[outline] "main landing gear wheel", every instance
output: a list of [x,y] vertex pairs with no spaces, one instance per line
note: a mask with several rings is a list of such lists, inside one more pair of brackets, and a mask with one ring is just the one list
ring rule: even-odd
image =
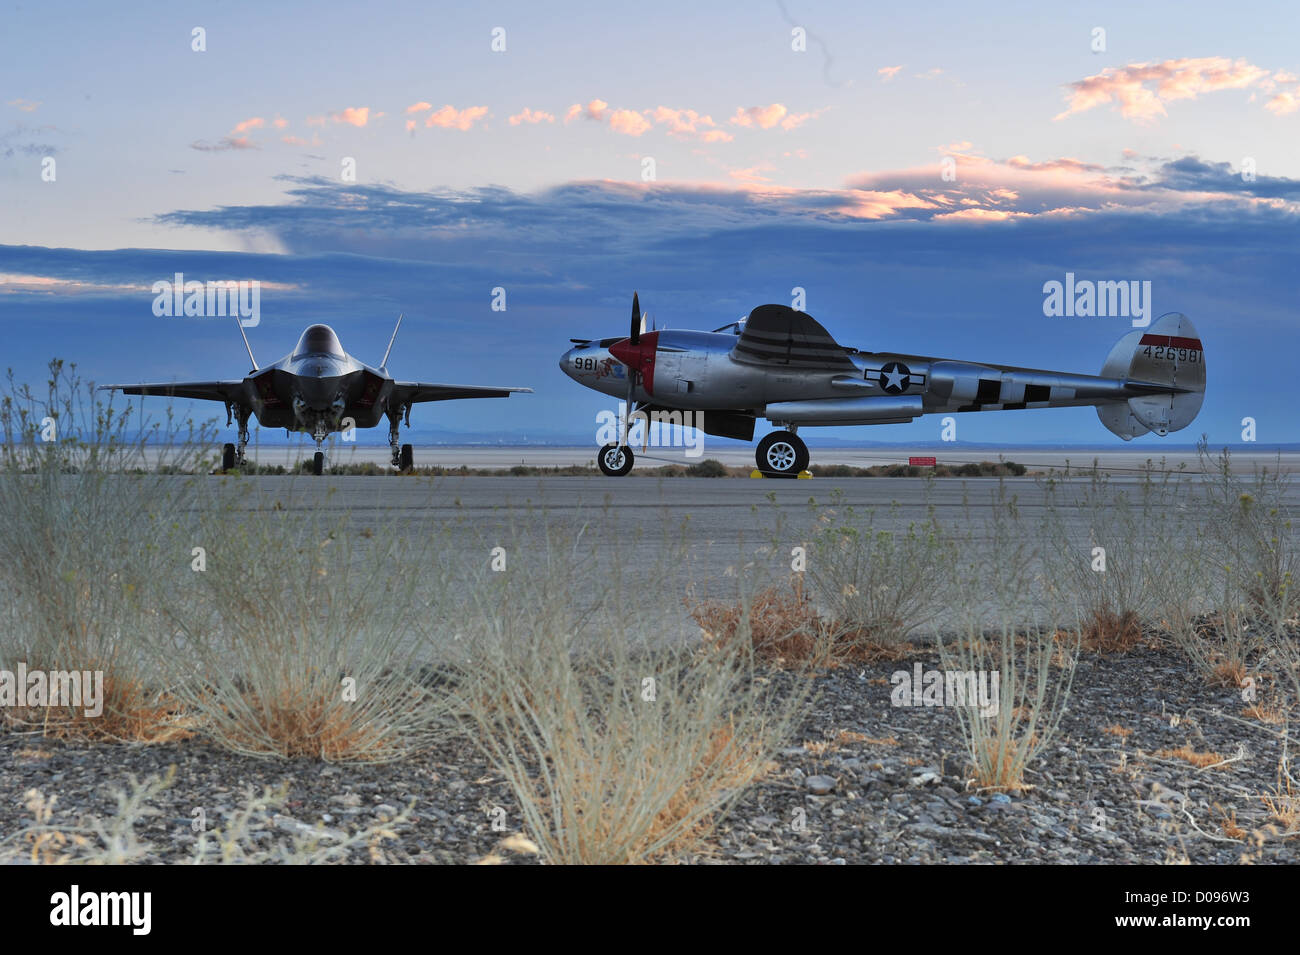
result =
[[756,462],[759,470],[768,473],[785,476],[794,476],[807,468],[810,458],[809,451],[803,441],[790,431],[776,431],[766,436],[759,444],[756,451]]
[[610,443],[601,448],[597,456],[597,463],[602,473],[607,476],[624,476],[632,469],[634,461],[634,455],[630,447]]
[[403,472],[410,472],[413,468],[413,444],[402,444],[400,449],[399,464],[399,470]]
[[313,456],[312,473],[318,476],[323,474],[325,457],[322,451],[316,451]]
[[227,443],[223,445],[222,458],[222,472],[232,470],[235,466],[236,452],[234,443]]

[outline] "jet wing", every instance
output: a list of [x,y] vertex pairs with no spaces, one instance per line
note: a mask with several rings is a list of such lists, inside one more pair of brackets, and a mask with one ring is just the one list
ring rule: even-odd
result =
[[99,390],[119,391],[129,395],[151,395],[230,402],[236,401],[242,393],[244,380],[234,380],[191,382],[167,382],[132,384],[113,384],[100,386]]
[[472,398],[492,398],[507,397],[512,393],[532,393],[532,389],[523,387],[503,387],[396,381],[393,386],[392,395],[395,402],[400,404]]
[[857,373],[857,369],[846,352],[819,323],[808,314],[783,305],[768,304],[754,309],[750,314],[736,344],[730,354],[733,359],[742,363],[785,368],[816,369]]

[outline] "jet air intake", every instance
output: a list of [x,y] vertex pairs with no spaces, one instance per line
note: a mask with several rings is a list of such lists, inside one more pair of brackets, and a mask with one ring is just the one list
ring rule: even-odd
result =
[[923,400],[921,395],[905,396],[878,395],[866,397],[853,397],[777,402],[767,405],[764,414],[769,420],[796,425],[841,425],[894,423],[907,422],[923,414]]

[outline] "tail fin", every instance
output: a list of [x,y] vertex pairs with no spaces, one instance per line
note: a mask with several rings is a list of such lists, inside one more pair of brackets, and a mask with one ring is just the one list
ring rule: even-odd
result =
[[260,370],[253,353],[245,332],[243,322],[237,317],[236,319],[239,330],[252,364],[252,370],[256,371]]
[[1129,332],[1114,346],[1101,371],[1101,377],[1122,379],[1135,390],[1152,392],[1096,407],[1100,421],[1113,433],[1126,440],[1151,432],[1163,436],[1186,427],[1196,418],[1203,400],[1206,381],[1205,357],[1199,334],[1188,318],[1180,313],[1166,313],[1147,328]]
[[380,369],[386,369],[390,354],[403,318],[403,314],[399,314],[397,322],[380,365]]

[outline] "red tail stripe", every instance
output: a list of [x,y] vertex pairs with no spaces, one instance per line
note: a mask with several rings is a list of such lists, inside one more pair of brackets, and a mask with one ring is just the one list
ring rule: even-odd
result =
[[1140,345],[1154,345],[1199,350],[1203,350],[1201,340],[1194,338],[1146,334],[1140,339]]

